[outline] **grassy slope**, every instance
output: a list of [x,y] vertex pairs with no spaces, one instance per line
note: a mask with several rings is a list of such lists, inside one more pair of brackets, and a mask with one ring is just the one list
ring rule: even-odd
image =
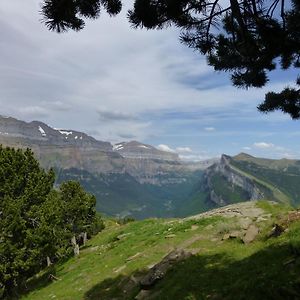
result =
[[[32,300],[54,299],[65,300],[85,299],[90,300],[133,299],[139,291],[139,286],[133,283],[132,277],[138,278],[149,265],[153,265],[174,248],[184,244],[191,248],[199,249],[199,253],[178,264],[169,271],[164,279],[155,286],[153,293],[157,293],[154,299],[184,299],[188,300],[199,299],[300,299],[300,258],[300,222],[293,224],[288,232],[277,238],[265,239],[275,219],[286,213],[286,208],[265,203],[259,203],[262,208],[273,215],[272,219],[258,224],[262,230],[256,242],[246,245],[237,240],[221,241],[223,234],[237,226],[235,219],[225,219],[221,217],[214,217],[197,220],[161,220],[155,219],[135,222],[120,226],[116,225],[113,221],[109,221],[105,230],[90,241],[78,258],[72,258],[56,267],[56,271],[48,270],[60,279],[51,283],[47,280],[42,280],[48,277],[47,273],[41,274],[38,279],[30,284],[37,288],[21,298]],[[169,234],[176,234],[174,238],[164,238]],[[134,255],[135,258],[127,260]],[[292,259],[292,263],[286,263]]]
[[284,198],[288,198],[293,205],[298,205],[300,202],[300,162],[291,160],[271,160],[269,167],[261,163],[261,159],[254,159],[254,158],[250,161],[246,161],[233,159],[234,166],[254,176],[259,180],[264,182],[265,184],[273,187],[273,192],[277,197],[282,199],[282,194],[287,196]]
[[[244,167],[244,164],[236,163],[235,161],[231,161],[231,168],[235,171],[248,178],[252,180],[258,184],[268,189],[272,192],[274,196],[277,201],[287,204],[291,203],[291,198],[289,197],[284,193],[276,186],[269,182],[264,178],[260,178],[259,173],[255,172],[253,172],[250,170]],[[274,199],[269,199],[272,200]]]

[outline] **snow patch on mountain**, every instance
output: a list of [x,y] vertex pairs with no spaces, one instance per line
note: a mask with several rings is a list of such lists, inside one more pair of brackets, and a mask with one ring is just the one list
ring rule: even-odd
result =
[[58,130],[61,134],[65,135],[69,136],[67,135],[71,135],[74,133],[71,131],[62,130],[58,129]]
[[46,136],[46,132],[44,130],[41,126],[38,126],[38,130],[39,130],[42,136]]

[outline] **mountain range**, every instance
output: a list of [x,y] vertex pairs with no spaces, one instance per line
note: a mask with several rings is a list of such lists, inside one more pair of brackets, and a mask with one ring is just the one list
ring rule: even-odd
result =
[[296,206],[300,203],[300,188],[298,183],[300,178],[300,160],[276,160],[256,158],[243,153],[233,157],[222,155],[221,159],[214,159],[197,162],[183,162],[176,153],[162,151],[152,146],[135,141],[124,142],[113,145],[108,142],[99,141],[85,133],[70,129],[56,129],[38,121],[33,121],[29,123],[10,117],[0,116],[0,145],[18,148],[31,148],[42,167],[55,169],[57,175],[56,182],[58,184],[65,180],[79,180],[86,190],[96,195],[97,201],[97,209],[105,214],[122,217],[130,215],[136,218],[159,217],[180,217],[204,211],[208,209],[242,201],[265,199],[292,204]]

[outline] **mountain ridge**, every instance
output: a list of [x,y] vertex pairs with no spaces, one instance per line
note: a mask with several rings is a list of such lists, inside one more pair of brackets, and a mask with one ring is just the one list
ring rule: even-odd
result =
[[162,216],[174,216],[181,215],[180,206],[189,215],[192,211],[183,207],[197,207],[197,211],[202,209],[202,202],[189,204],[191,196],[202,177],[202,171],[215,162],[211,160],[194,164],[181,161],[176,153],[162,151],[150,145],[135,141],[118,143],[114,147],[111,143],[99,141],[79,131],[62,129],[55,129],[39,121],[35,121],[28,123],[12,118],[0,118],[0,144],[17,148],[31,148],[43,168],[54,168],[57,174],[56,185],[66,180],[78,180],[88,191],[97,197],[97,209],[107,214],[123,216],[127,214],[140,218]]
[[12,118],[0,117],[0,142],[5,146],[20,148],[31,148],[43,167],[48,168],[53,167],[56,171],[58,184],[66,180],[78,180],[88,191],[96,196],[98,210],[106,214],[124,217],[130,215],[136,218],[159,217],[182,217],[229,204],[240,202],[265,199],[290,204],[296,206],[300,204],[300,160],[257,158],[245,153],[240,153],[235,156],[223,154],[220,159],[197,162],[187,162],[181,161],[176,153],[162,151],[150,145],[134,141],[118,143],[114,145],[108,142],[99,141],[81,132],[73,130],[55,129],[39,121],[35,121],[28,123]]

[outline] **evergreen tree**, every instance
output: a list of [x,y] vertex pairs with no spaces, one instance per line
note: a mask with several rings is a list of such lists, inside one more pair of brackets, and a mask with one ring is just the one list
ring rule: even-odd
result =
[[54,174],[52,170],[47,173],[39,167],[38,163],[35,159],[32,152],[28,149],[24,152],[10,148],[3,148],[0,146],[0,241],[0,286],[3,290],[12,290],[18,285],[25,281],[27,277],[37,270],[39,263],[38,258],[39,254],[39,250],[33,242],[29,233],[39,226],[37,215],[40,206],[53,187],[54,179]]
[[47,265],[50,261],[54,262],[69,254],[72,249],[71,240],[73,236],[77,237],[81,232],[87,232],[91,235],[100,231],[103,227],[102,219],[97,214],[95,208],[96,201],[94,196],[87,194],[77,182],[71,182],[63,183],[58,191],[53,189],[55,176],[51,169],[47,172],[40,167],[31,150],[24,151],[0,147],[0,297],[10,295],[26,282],[26,280]]

